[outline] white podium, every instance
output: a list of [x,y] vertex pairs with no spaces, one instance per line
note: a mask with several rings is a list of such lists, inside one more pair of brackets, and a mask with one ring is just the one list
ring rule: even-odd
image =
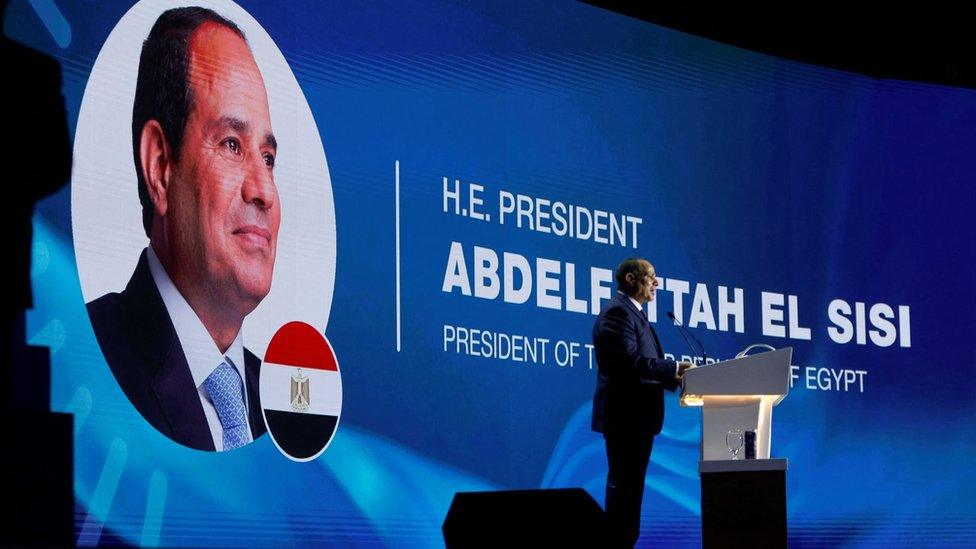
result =
[[[681,405],[702,407],[702,432],[699,471],[701,482],[702,545],[705,549],[716,547],[773,547],[786,549],[788,545],[786,509],[786,459],[770,459],[770,445],[772,425],[772,409],[783,400],[789,391],[792,348],[784,348],[688,370],[684,375],[682,383]],[[732,460],[726,441],[726,434],[732,429],[756,431],[756,459]]]
[[[700,455],[701,461],[732,460],[731,454],[726,443],[726,434],[733,429],[756,431],[756,459],[769,459],[772,424],[772,409],[784,399],[789,391],[792,347],[781,349],[738,358],[692,369],[686,372],[683,377],[680,401],[682,406],[702,406],[702,425]],[[739,455],[740,459],[744,458],[744,449]]]

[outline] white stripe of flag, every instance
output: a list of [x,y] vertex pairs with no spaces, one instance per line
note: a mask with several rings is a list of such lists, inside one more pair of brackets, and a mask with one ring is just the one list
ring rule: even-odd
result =
[[[338,416],[341,409],[342,394],[341,379],[337,371],[277,364],[266,362],[261,365],[260,390],[262,407],[267,410],[334,416]],[[303,412],[294,409],[291,400],[291,381],[293,376],[297,375],[299,368],[304,377],[308,379],[309,387],[309,409]]]

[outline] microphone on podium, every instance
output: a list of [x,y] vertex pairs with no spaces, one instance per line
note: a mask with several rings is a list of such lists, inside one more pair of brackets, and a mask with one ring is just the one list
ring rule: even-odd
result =
[[702,343],[695,337],[693,333],[678,320],[671,310],[666,312],[667,316],[672,320],[686,342],[686,343],[692,351],[692,360],[696,352],[688,338],[689,336],[697,343],[701,353],[702,359],[702,364],[706,364],[707,357]]

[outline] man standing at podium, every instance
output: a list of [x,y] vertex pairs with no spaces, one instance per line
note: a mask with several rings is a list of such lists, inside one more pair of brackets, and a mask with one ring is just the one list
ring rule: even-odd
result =
[[691,363],[665,359],[659,340],[644,311],[644,305],[654,299],[658,283],[653,266],[645,259],[631,258],[623,261],[616,270],[617,293],[603,307],[593,327],[593,340],[598,370],[596,389],[593,402],[592,429],[604,434],[609,467],[606,492],[606,509],[610,529],[616,544],[633,547],[639,536],[640,514],[646,471],[655,435],[661,432],[664,416],[663,389],[675,390],[684,371],[692,367]]

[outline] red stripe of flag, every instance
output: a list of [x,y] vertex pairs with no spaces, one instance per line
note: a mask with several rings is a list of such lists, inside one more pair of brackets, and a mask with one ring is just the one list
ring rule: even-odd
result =
[[322,335],[311,326],[303,322],[295,321],[286,324],[277,331],[268,346],[265,357],[265,362],[306,368],[338,371],[334,354],[330,346]]

